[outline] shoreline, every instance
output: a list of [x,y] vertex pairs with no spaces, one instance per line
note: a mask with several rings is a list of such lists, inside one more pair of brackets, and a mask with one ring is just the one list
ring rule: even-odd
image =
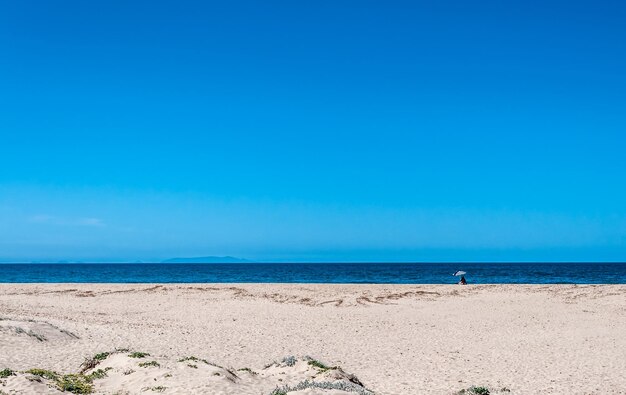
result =
[[[238,369],[249,368],[260,372],[266,364],[291,356],[309,356],[330,366],[339,366],[378,394],[451,394],[474,385],[498,389],[505,387],[516,393],[561,393],[612,394],[626,393],[626,379],[619,374],[626,369],[626,338],[626,285],[569,285],[541,284],[455,285],[272,283],[1,283],[0,288],[0,318],[25,326],[31,320],[47,324],[76,335],[77,339],[64,338],[52,330],[45,341],[4,329],[0,331],[0,369],[26,370],[36,367],[66,373],[75,372],[86,357],[120,348],[147,352],[159,359],[164,366],[191,355]],[[267,390],[271,380],[263,375],[262,380],[253,381],[229,393],[258,394]],[[183,380],[168,386],[164,393],[185,393]]]

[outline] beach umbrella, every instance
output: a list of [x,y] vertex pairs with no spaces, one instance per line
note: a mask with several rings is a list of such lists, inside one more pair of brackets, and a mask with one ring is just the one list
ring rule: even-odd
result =
[[464,271],[457,271],[452,275],[457,276],[463,276],[467,273]]

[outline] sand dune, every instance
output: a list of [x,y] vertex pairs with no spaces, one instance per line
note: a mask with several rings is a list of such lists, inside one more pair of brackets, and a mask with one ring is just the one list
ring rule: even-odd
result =
[[174,359],[126,350],[116,350],[97,354],[85,360],[78,373],[66,374],[40,369],[29,369],[25,371],[4,371],[1,390],[8,394],[33,394],[40,393],[53,394],[72,393],[133,394],[148,392],[175,394],[254,394],[263,393],[275,395],[288,394],[332,394],[375,395],[372,391],[365,388],[356,376],[344,372],[340,367],[326,366],[321,362],[308,357],[287,357],[257,369],[245,368],[236,369],[223,367],[213,362],[193,356]]
[[[34,394],[58,393],[63,375],[80,373],[82,364],[97,354],[118,349],[134,350],[108,354],[99,364],[83,371],[81,376],[69,376],[68,380],[89,378],[96,394],[140,394],[156,392],[188,394],[245,394],[268,395],[277,390],[290,394],[456,394],[473,386],[489,387],[491,393],[528,394],[626,394],[626,299],[626,286],[518,285],[470,286],[414,286],[410,285],[148,284],[1,284],[0,289],[0,369],[9,368],[16,374],[0,378],[0,392]],[[59,376],[48,378],[25,372],[35,368],[55,371]],[[132,351],[149,353],[143,358],[130,358]],[[322,364],[310,363],[313,358]]]

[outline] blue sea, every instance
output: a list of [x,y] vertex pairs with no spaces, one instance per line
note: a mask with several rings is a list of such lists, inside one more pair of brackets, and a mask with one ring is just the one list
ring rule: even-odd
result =
[[185,263],[168,264],[162,263],[104,264],[100,263],[60,264],[0,264],[0,283],[231,283],[373,283],[396,284],[445,284],[454,283],[459,279],[451,275],[458,270],[465,270],[468,283],[479,284],[498,283],[521,284],[626,284],[626,263],[579,263],[226,263],[189,264]]

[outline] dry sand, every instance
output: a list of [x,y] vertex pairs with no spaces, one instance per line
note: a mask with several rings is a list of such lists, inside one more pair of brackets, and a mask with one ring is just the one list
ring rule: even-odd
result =
[[[34,368],[54,370],[60,373],[78,373],[85,358],[118,348],[131,349],[108,356],[96,367],[85,371],[87,375],[101,368],[107,376],[92,381],[97,394],[127,393],[236,394],[269,395],[275,388],[308,380],[335,385],[336,389],[309,388],[288,394],[344,394],[367,393],[364,387],[378,394],[454,394],[475,384],[497,390],[507,387],[511,394],[626,394],[626,286],[521,285],[459,286],[407,285],[161,284],[0,284],[0,369],[12,368],[17,375],[0,379],[0,391],[7,393],[58,393],[54,381],[19,372]],[[336,369],[325,370],[310,364],[304,355],[314,358]],[[149,353],[145,358],[129,358],[131,350]],[[281,362],[285,356],[298,356],[295,364]],[[140,367],[138,363],[155,361],[159,366]],[[198,360],[178,361],[194,355]],[[339,387],[357,392],[343,392]]]

